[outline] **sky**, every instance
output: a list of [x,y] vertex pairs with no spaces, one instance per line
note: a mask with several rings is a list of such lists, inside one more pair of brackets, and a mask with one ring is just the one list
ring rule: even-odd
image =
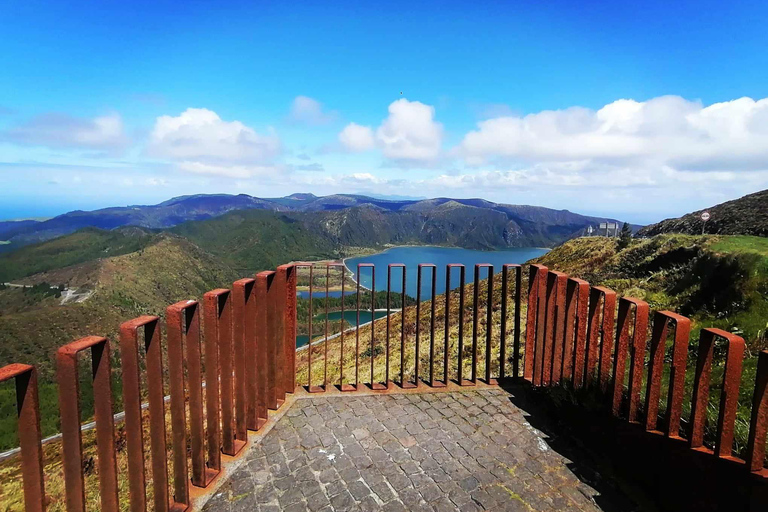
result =
[[274,198],[296,192],[374,194],[382,196],[481,198],[511,204],[531,204],[648,224],[768,188],[768,2],[417,2],[49,2],[4,0],[0,10],[0,219],[50,216],[73,210],[159,202],[175,196],[200,193],[241,193]]

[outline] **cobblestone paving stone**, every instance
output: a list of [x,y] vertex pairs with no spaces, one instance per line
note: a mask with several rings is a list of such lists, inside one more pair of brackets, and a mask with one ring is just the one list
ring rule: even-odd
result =
[[503,389],[462,392],[365,396],[319,397],[297,400],[262,441],[247,454],[247,459],[203,509],[208,512],[269,511],[363,511],[374,510],[395,511],[492,510],[507,511],[600,510],[592,498],[597,492],[577,478],[566,466],[570,461],[550,448],[539,431],[529,425],[520,409],[513,405]]

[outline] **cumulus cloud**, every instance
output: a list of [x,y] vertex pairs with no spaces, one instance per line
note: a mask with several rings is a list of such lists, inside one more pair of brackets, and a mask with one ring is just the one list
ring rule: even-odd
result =
[[349,123],[340,133],[338,138],[341,143],[347,150],[355,152],[366,151],[375,148],[375,143],[373,131],[370,127],[359,125],[355,123]]
[[119,114],[113,113],[103,116],[91,118],[81,118],[59,113],[48,113],[36,117],[26,122],[11,128],[4,133],[2,138],[20,144],[37,145],[65,149],[79,149],[98,150],[114,152],[125,149],[130,142],[125,132],[122,120]]
[[183,172],[194,174],[217,175],[232,178],[238,178],[242,179],[260,177],[270,177],[284,173],[286,169],[282,166],[268,165],[214,164],[209,164],[197,161],[182,161],[177,164],[177,169]]
[[471,164],[481,164],[495,157],[506,157],[528,162],[552,162],[585,161],[621,165],[668,167],[678,170],[754,169],[765,168],[768,155],[768,98],[756,101],[748,97],[707,106],[675,96],[663,96],[643,102],[627,99],[617,100],[596,111],[579,107],[555,111],[545,111],[525,116],[503,116],[479,122],[478,129],[467,134],[455,152]]
[[157,118],[150,136],[150,151],[155,156],[177,159],[199,159],[235,162],[262,161],[277,156],[281,151],[280,139],[274,135],[261,135],[251,128],[238,121],[224,121],[213,111],[203,108],[189,108],[177,117],[165,115]]
[[339,134],[339,140],[345,148],[351,151],[364,151],[378,147],[385,157],[394,160],[427,162],[436,160],[440,154],[443,134],[443,126],[434,120],[436,110],[432,106],[402,98],[390,104],[388,108],[389,115],[374,132],[372,128],[351,123]]
[[336,119],[336,112],[325,112],[322,107],[321,103],[314,99],[306,96],[297,96],[292,103],[289,115],[289,120],[300,123],[304,123],[312,125],[321,125],[326,124]]
[[175,161],[179,170],[190,173],[219,175],[229,177],[243,178],[263,175],[283,169],[273,164],[275,158],[282,153],[282,145],[280,139],[273,133],[262,135],[239,121],[224,121],[213,111],[202,108],[189,108],[176,117],[166,115],[157,118],[153,129],[150,134],[148,149],[150,155]]

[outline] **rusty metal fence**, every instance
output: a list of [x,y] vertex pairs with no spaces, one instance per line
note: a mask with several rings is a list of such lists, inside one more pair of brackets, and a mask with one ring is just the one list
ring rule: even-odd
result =
[[[604,396],[617,425],[618,440],[615,445],[618,455],[643,468],[636,478],[654,480],[651,486],[661,491],[667,509],[691,509],[693,495],[699,495],[696,510],[764,510],[768,503],[768,470],[764,467],[766,438],[768,427],[768,350],[759,353],[745,459],[739,458],[733,442],[745,346],[744,340],[737,335],[715,328],[701,328],[695,360],[692,393],[686,398],[685,377],[689,355],[690,319],[669,311],[654,311],[649,338],[649,305],[641,300],[625,296],[618,299],[615,292],[537,265],[531,265],[529,273],[527,322],[524,379],[535,387],[562,386],[577,391],[587,389]],[[703,446],[709,397],[715,343],[724,343],[725,356],[713,448]],[[690,400],[690,416],[683,423],[683,409],[686,399]],[[686,501],[669,505],[683,495]],[[662,396],[663,383],[667,388],[666,397]],[[644,458],[651,463],[645,466],[639,461]],[[706,477],[711,477],[711,486],[706,485]],[[607,436],[607,430],[597,435]]]
[[[521,325],[522,267],[513,263],[503,266],[499,277],[491,265],[475,265],[471,302],[466,298],[466,268],[460,264],[445,266],[445,294],[437,295],[438,268],[430,263],[418,265],[416,297],[407,297],[405,265],[388,265],[382,318],[376,319],[377,299],[374,265],[360,264],[356,269],[353,301],[356,326],[329,333],[329,302],[332,271],[340,277],[341,319],[348,310],[345,305],[347,272],[345,265],[290,264],[234,282],[232,288],[209,291],[201,301],[186,300],[167,307],[164,323],[158,316],[142,316],[120,325],[119,349],[122,373],[130,511],[144,512],[149,508],[145,459],[150,456],[153,510],[179,512],[190,508],[190,496],[208,487],[222,469],[222,455],[237,456],[246,444],[249,430],[258,432],[292,392],[324,393],[334,388],[342,393],[364,390],[387,393],[395,389],[436,388],[528,382],[533,387],[565,386],[575,390],[592,390],[604,396],[614,417],[642,429],[647,435],[681,441],[691,450],[733,466],[739,474],[768,483],[768,470],[764,467],[768,414],[768,350],[759,355],[746,459],[735,457],[733,442],[744,346],[742,338],[718,329],[701,329],[689,422],[682,424],[691,321],[670,311],[655,311],[649,338],[649,304],[537,265],[530,265],[524,338]],[[94,397],[101,511],[120,510],[111,383],[110,341],[91,335],[58,349],[57,364],[67,511],[85,511],[82,440],[77,359],[81,352],[90,352]],[[0,382],[15,379],[25,507],[30,511],[46,510],[36,368],[30,365],[12,364],[0,369]],[[715,343],[724,342],[726,355],[714,449],[703,446]],[[297,324],[297,281],[308,278],[308,325]],[[315,329],[315,303],[325,312],[320,332]],[[659,414],[663,379],[667,380],[666,412]],[[170,422],[166,421],[165,378],[170,386]],[[306,327],[307,344],[297,349],[297,333]],[[360,276],[370,271],[370,287],[364,287]],[[443,340],[437,340],[436,327],[442,320]],[[400,297],[399,312],[392,308],[392,297]],[[371,316],[371,322],[360,323],[361,311]],[[316,297],[318,276],[325,293]],[[422,285],[428,285],[429,298],[422,297]],[[145,453],[145,435],[149,436],[149,454]],[[501,277],[500,294],[493,285]],[[464,332],[467,318],[472,331]]]

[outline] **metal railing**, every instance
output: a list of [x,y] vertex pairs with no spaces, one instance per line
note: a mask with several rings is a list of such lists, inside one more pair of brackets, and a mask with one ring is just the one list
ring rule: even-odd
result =
[[[292,392],[324,393],[336,388],[342,393],[364,390],[384,393],[423,386],[434,388],[528,382],[533,387],[565,386],[575,390],[591,389],[604,395],[610,411],[617,419],[641,427],[647,435],[684,440],[690,449],[735,466],[742,475],[768,483],[768,471],[764,468],[766,435],[768,428],[768,350],[759,354],[746,459],[733,456],[734,429],[745,342],[740,337],[714,328],[701,330],[688,433],[681,426],[690,320],[669,311],[655,312],[649,339],[649,304],[617,293],[536,264],[529,267],[524,345],[521,328],[522,267],[513,263],[501,267],[501,294],[495,288],[493,266],[475,265],[471,304],[466,302],[465,266],[454,264],[445,267],[445,294],[437,296],[438,267],[428,264],[418,265],[416,297],[408,298],[405,265],[393,264],[387,267],[386,317],[376,318],[375,266],[361,263],[356,269],[355,342],[351,347],[343,324],[338,335],[330,336],[328,319],[331,270],[340,272],[342,320],[347,274],[344,264],[290,264],[234,282],[232,288],[206,292],[201,303],[191,299],[167,307],[164,325],[158,316],[143,316],[121,324],[119,346],[123,384],[130,511],[143,512],[147,509],[145,433],[149,435],[154,510],[180,512],[190,508],[190,490],[208,489],[222,469],[222,455],[237,456],[248,441],[248,431],[259,431]],[[85,509],[77,356],[82,351],[91,351],[101,510],[119,510],[109,339],[89,336],[58,349],[57,364],[67,509],[73,512]],[[20,449],[26,511],[44,511],[45,499],[36,367],[15,363],[0,369],[0,382],[14,379],[17,392]],[[714,450],[703,447],[715,342],[722,340],[727,346]],[[297,350],[297,283],[301,274],[309,276],[308,344]],[[325,298],[322,336],[314,335],[315,272],[324,278]],[[660,422],[659,405],[664,372],[669,374],[667,409]],[[361,297],[370,296],[371,323],[360,327]],[[166,375],[170,386],[170,422],[166,418],[163,380]],[[423,273],[429,272],[430,299],[422,302]],[[435,329],[442,313],[444,334],[441,348]],[[361,285],[361,272],[371,272],[370,288]],[[667,339],[673,330],[671,359],[665,359]],[[399,294],[401,310],[393,311],[391,298]],[[471,312],[471,333],[465,333],[465,314]],[[393,275],[400,271],[400,290],[393,290]],[[329,363],[337,356],[339,365],[329,374]],[[322,364],[322,384],[313,368]],[[370,337],[366,346],[361,346],[361,335]],[[165,438],[170,423],[170,450]],[[645,401],[641,391],[646,374]],[[399,337],[391,340],[399,325]]]

